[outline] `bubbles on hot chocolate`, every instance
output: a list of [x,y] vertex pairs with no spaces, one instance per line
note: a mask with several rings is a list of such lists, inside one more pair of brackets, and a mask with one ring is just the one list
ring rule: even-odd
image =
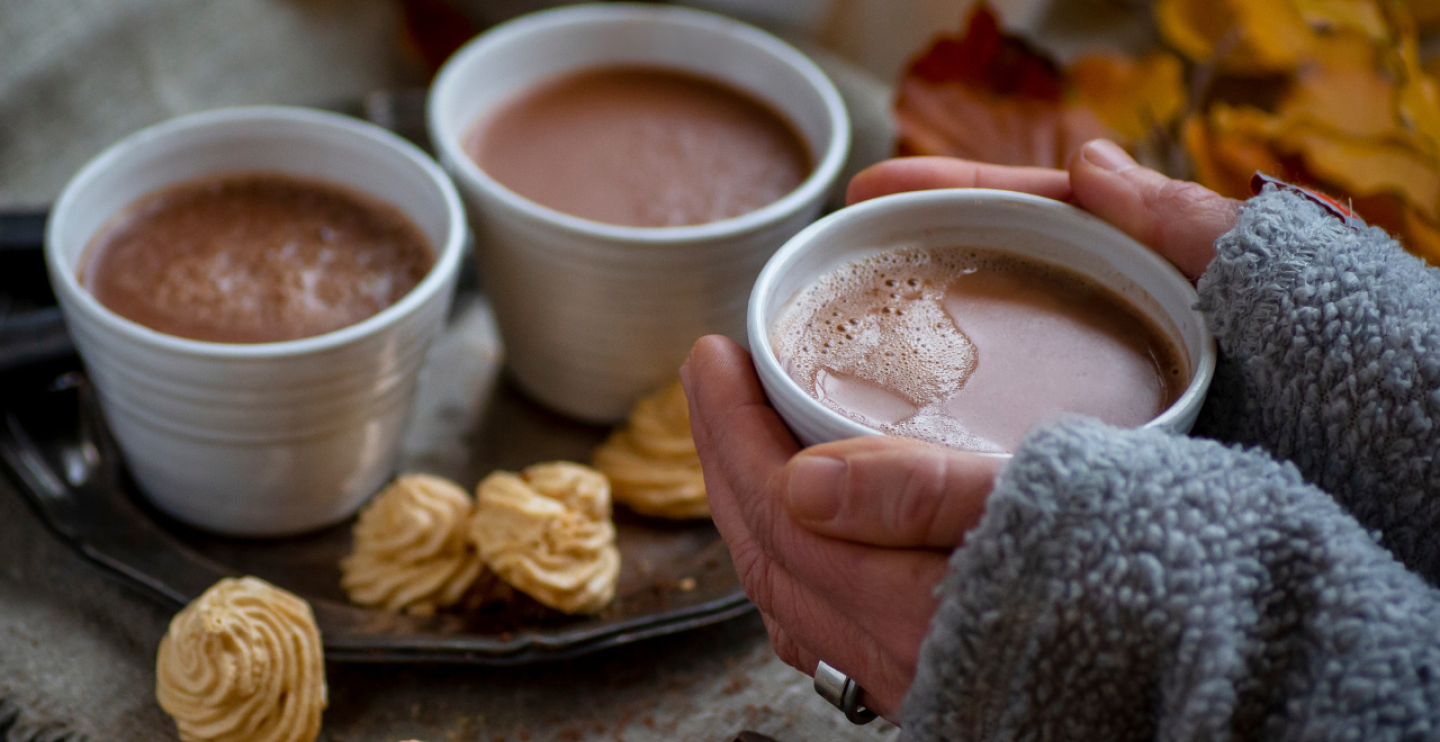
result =
[[[885,253],[861,259],[825,276],[791,303],[779,318],[774,336],[775,352],[805,391],[838,411],[853,415],[859,409],[867,424],[883,427],[896,425],[938,399],[943,399],[961,387],[976,366],[977,350],[942,306],[948,278],[970,267],[950,265],[959,256],[925,250],[908,250]],[[839,385],[824,383],[831,374],[861,380],[878,388],[864,400],[836,400]],[[900,399],[881,399],[885,393]]]
[[144,196],[112,217],[97,233],[87,251],[80,277],[85,286],[107,309],[162,333],[211,342],[240,343],[278,342],[323,334],[363,321],[401,300],[429,271],[435,259],[425,234],[396,206],[330,181],[262,171],[217,174],[175,184]]
[[1145,313],[1105,286],[1065,267],[975,247],[901,248],[840,265],[791,300],[772,327],[772,347],[787,373],[811,396],[832,410],[879,431],[973,451],[1011,451],[1034,423],[1066,414],[1089,415],[1118,426],[1140,426],[1170,405],[1188,384],[1187,357]]

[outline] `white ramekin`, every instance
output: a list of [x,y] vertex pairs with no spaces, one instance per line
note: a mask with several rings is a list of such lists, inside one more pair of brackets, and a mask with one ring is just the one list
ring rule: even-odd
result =
[[805,446],[880,432],[825,407],[790,378],[775,355],[771,332],[778,314],[803,290],[842,263],[894,249],[958,246],[985,247],[1038,259],[1075,270],[1121,295],[1157,323],[1187,353],[1191,382],[1178,400],[1143,427],[1186,433],[1193,426],[1213,376],[1216,358],[1214,341],[1197,309],[1196,290],[1172,264],[1095,216],[1067,204],[1027,194],[980,189],[953,189],[911,192],[882,197],[835,212],[795,236],[766,264],[753,288],[748,309],[748,333],[755,366],[770,402]]
[[[694,340],[711,332],[744,339],[745,300],[765,259],[815,217],[844,164],[850,144],[850,125],[839,93],[815,64],[790,46],[754,27],[705,12],[675,7],[608,3],[567,7],[526,16],[489,30],[448,60],[431,90],[427,114],[430,133],[441,162],[455,179],[469,206],[486,290],[493,303],[506,348],[506,364],[519,385],[547,406],[579,418],[599,422],[621,419],[639,396],[672,379]],[[535,83],[572,71],[606,65],[654,65],[716,77],[750,93],[787,115],[807,140],[816,168],[796,190],[765,208],[734,218],[696,226],[645,228],[610,225],[564,214],[519,196],[486,175],[463,151],[463,139],[477,121]]]
[[[181,521],[221,534],[274,537],[315,529],[347,517],[388,479],[426,349],[445,321],[466,236],[463,208],[455,189],[440,168],[417,148],[380,128],[336,114],[286,107],[250,107],[216,110],[181,117],[132,134],[94,158],[66,186],[51,215],[46,234],[46,256],[51,280],[78,350],[99,394],[104,414],[137,483],[157,507]],[[77,280],[79,264],[88,242],[107,219],[141,196],[174,183],[212,174],[239,171],[269,171],[321,178],[360,190],[397,206],[422,229],[436,252],[436,263],[424,280],[399,302],[367,320],[328,334],[292,341],[257,344],[221,344],[167,336],[119,316],[102,306]]]

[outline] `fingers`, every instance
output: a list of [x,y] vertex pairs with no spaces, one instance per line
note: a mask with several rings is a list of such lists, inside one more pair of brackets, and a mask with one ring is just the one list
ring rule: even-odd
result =
[[779,482],[788,512],[802,528],[826,537],[877,546],[953,550],[980,519],[987,498],[1003,460],[950,449],[901,438],[870,436],[820,445],[801,452],[787,464]]
[[709,487],[712,478],[744,491],[759,491],[799,448],[793,436],[767,401],[748,352],[727,337],[712,335],[697,340],[681,373],[690,405],[691,425]]
[[[821,537],[795,524],[784,508],[773,505],[779,494],[773,490],[757,493],[711,492],[712,514],[725,537],[745,592],[763,609],[789,627],[806,627],[816,650],[834,664],[845,656],[836,652],[872,652],[913,669],[929,622],[938,604],[932,590],[942,580],[948,565],[948,553],[934,550],[881,548]],[[815,633],[832,633],[841,624],[859,630],[853,639],[822,646]]]
[[1059,200],[1072,200],[1170,260],[1191,280],[1199,278],[1214,257],[1214,240],[1234,226],[1240,202],[1222,197],[1195,183],[1174,180],[1139,165],[1117,145],[1104,139],[1085,144],[1070,163],[1070,173],[1044,168],[1003,166],[945,157],[912,157],[887,160],[864,170],[850,181],[846,201],[852,204],[893,193],[944,188],[980,187],[1023,192]]
[[812,677],[815,673],[820,659],[813,651],[796,641],[782,625],[762,609],[761,614],[773,651],[786,664]]
[[1068,200],[1071,195],[1070,177],[1064,171],[1046,168],[1001,166],[947,157],[907,157],[884,161],[866,169],[852,178],[847,191],[847,203],[853,204],[881,196],[900,192],[949,188],[985,188],[1023,192],[1058,200]]
[[[790,666],[812,677],[816,672],[821,659],[807,648],[792,639],[787,631],[775,620],[762,612],[762,616],[773,648],[779,658]],[[900,721],[896,717],[901,708],[905,691],[892,692],[890,685],[878,686],[876,691],[872,691],[861,682],[860,705],[896,723]],[[845,670],[828,661],[825,662],[845,674]]]
[[698,341],[681,373],[690,402],[692,431],[699,451],[714,521],[725,538],[745,590],[767,616],[772,629],[785,628],[776,634],[776,646],[786,661],[812,672],[818,657],[851,674],[873,695],[874,708],[882,713],[897,710],[914,674],[920,645],[937,604],[931,592],[946,570],[946,557],[941,551],[885,549],[825,538],[798,526],[784,508],[778,484],[786,463],[799,446],[765,399],[747,353],[728,339],[711,337]]
[[1103,139],[1089,142],[1080,149],[1070,164],[1070,180],[1076,202],[1082,207],[1109,222],[1130,236],[1168,259],[1194,282],[1205,270],[1214,256],[1214,242],[1219,236],[1233,227],[1237,218],[1239,202],[1221,196],[1195,183],[1171,179],[1155,171],[1141,167],[1118,145]]
[[773,649],[778,657],[788,665],[813,677],[821,660],[858,682],[862,689],[861,704],[880,715],[893,720],[900,709],[914,674],[914,666],[900,667],[887,658],[863,650],[871,644],[864,637],[853,634],[852,628],[844,624],[844,614],[836,613],[831,616],[838,623],[819,632],[810,632],[809,637],[818,643],[814,647],[798,638],[787,626],[794,625],[772,615],[762,608],[761,613]]

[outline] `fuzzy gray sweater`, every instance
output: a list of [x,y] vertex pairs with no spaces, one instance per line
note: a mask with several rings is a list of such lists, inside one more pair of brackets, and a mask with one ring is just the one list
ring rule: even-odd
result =
[[1217,257],[1199,283],[1201,306],[1218,341],[1222,360],[1196,435],[1217,440],[1118,430],[1081,419],[1033,431],[997,483],[981,523],[955,554],[904,710],[907,740],[1440,740],[1440,513],[1440,272],[1407,255],[1380,229],[1352,230],[1306,198],[1271,189],[1244,205],[1238,225],[1217,242]]

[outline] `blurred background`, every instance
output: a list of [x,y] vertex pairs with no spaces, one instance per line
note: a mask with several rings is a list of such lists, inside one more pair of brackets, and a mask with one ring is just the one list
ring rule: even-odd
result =
[[[442,55],[485,27],[533,10],[564,4],[550,0],[66,0],[0,0],[0,206],[49,203],[78,166],[109,143],[139,128],[187,112],[220,106],[260,103],[341,106],[375,90],[423,86]],[[937,32],[959,30],[972,0],[683,0],[683,4],[730,13],[792,36],[811,37],[890,85],[906,62]],[[1043,10],[1043,0],[1000,0],[997,8],[1015,28],[1034,29]],[[1102,9],[1101,20],[1129,17],[1127,2],[1081,0],[1081,4]]]
[[[1399,237],[1410,250],[1440,264],[1440,87],[1436,81],[1434,30],[1440,26],[1440,0],[990,0],[672,0],[753,21],[818,54],[829,53],[890,100],[901,154],[949,154],[1002,163],[1062,166],[1077,145],[1093,135],[1114,138],[1150,165],[1236,197],[1248,196],[1255,171],[1321,188]],[[45,205],[85,160],[122,135],[181,113],[227,105],[277,103],[320,106],[364,114],[367,94],[421,89],[450,52],[485,28],[524,13],[561,4],[550,0],[30,0],[0,0],[0,208]],[[369,118],[419,118],[419,110],[396,110],[390,97]]]

